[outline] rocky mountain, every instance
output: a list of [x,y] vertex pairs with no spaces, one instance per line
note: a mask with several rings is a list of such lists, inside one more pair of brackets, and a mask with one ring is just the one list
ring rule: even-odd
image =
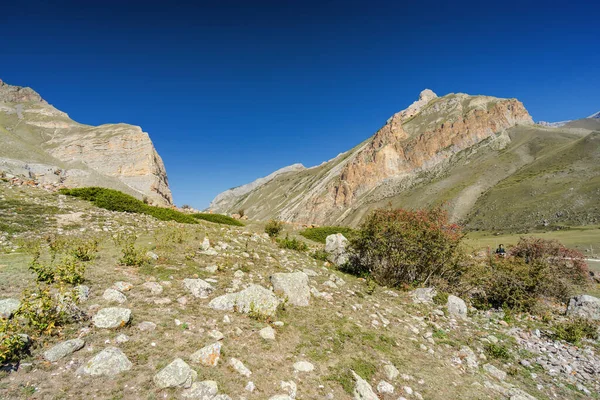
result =
[[[464,222],[473,229],[521,229],[554,224],[587,224],[600,222],[600,213],[593,192],[600,189],[600,170],[598,166],[597,128],[573,121],[560,128],[551,128],[535,124],[522,103],[515,99],[503,99],[486,96],[475,96],[459,93],[439,97],[430,90],[424,90],[417,101],[394,115],[371,137],[354,148],[319,166],[286,170],[237,192],[230,190],[218,196],[211,204],[210,210],[233,213],[242,208],[250,218],[264,219],[274,218],[301,223],[330,225],[335,224],[357,225],[368,210],[390,204],[410,208],[445,204],[454,220]],[[585,124],[597,122],[587,118]]]
[[146,197],[155,204],[169,205],[173,202],[164,165],[148,135],[139,127],[126,124],[107,124],[99,126],[90,126],[75,122],[65,113],[48,104],[40,95],[30,88],[8,85],[0,80],[0,172],[11,175],[23,176],[44,184],[62,185],[67,187],[90,186],[102,186],[120,190],[140,198]]

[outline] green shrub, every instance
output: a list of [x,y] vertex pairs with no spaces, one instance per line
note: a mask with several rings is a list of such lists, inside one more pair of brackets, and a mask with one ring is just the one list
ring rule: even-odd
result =
[[282,239],[277,239],[277,243],[279,247],[287,249],[299,251],[303,252],[308,250],[308,245],[302,241],[298,240],[295,238],[290,239],[287,235],[286,238]]
[[343,268],[358,275],[370,275],[380,284],[394,287],[406,285],[426,285],[435,279],[444,279],[448,281],[457,281],[463,271],[461,241],[464,236],[459,226],[448,223],[447,213],[438,207],[437,209],[412,211],[400,209],[396,210],[380,209],[373,212],[367,217],[355,235],[350,238],[351,262]]
[[42,263],[38,254],[32,261],[29,266],[29,269],[35,273],[37,282],[51,283],[56,282],[66,283],[74,285],[82,283],[84,282],[85,265],[75,257],[71,255],[64,255],[58,262],[55,258],[48,263]]
[[270,219],[265,226],[265,233],[267,233],[271,238],[275,238],[276,237],[280,234],[283,229],[283,222],[278,220]]
[[590,339],[595,340],[598,336],[598,326],[589,320],[582,318],[575,318],[575,319],[555,324],[553,328],[552,338],[556,340],[564,340],[570,343],[577,344],[583,339]]
[[333,227],[321,227],[307,228],[299,232],[299,234],[308,239],[317,242],[325,244],[327,236],[334,234],[341,233],[348,239],[354,235],[355,231],[351,228],[345,227],[331,226]]
[[487,356],[496,359],[508,360],[512,358],[509,349],[505,345],[496,343],[489,343],[484,346],[484,350]]
[[329,255],[326,251],[322,249],[318,249],[311,253],[311,257],[317,260],[322,261],[328,261],[328,257]]
[[150,258],[146,255],[147,251],[146,249],[137,247],[135,243],[138,237],[134,234],[127,234],[122,232],[113,236],[113,240],[117,246],[121,247],[122,256],[119,260],[120,265],[141,267],[150,263]]
[[0,366],[11,362],[15,362],[21,359],[23,355],[27,352],[28,346],[26,339],[18,333],[18,326],[15,320],[0,319]]
[[242,222],[228,216],[220,214],[200,213],[191,214],[191,216],[197,219],[204,220],[209,222],[228,225],[235,226],[245,226]]
[[437,291],[436,295],[433,298],[433,302],[438,305],[446,305],[448,300],[449,294],[446,292],[441,291]]
[[150,215],[160,220],[167,221],[174,221],[182,223],[194,224],[198,221],[190,215],[168,208],[151,206],[146,204],[141,200],[116,190],[97,187],[85,187],[87,188],[61,189],[60,193],[71,196],[80,198],[91,202],[98,207],[113,211],[145,214]]
[[328,381],[333,381],[338,383],[341,385],[345,392],[351,395],[353,393],[355,380],[351,372],[352,371],[369,382],[377,372],[377,366],[363,358],[353,358],[348,365],[340,367],[333,368],[331,373],[325,378]]
[[40,334],[50,335],[56,332],[60,327],[64,325],[82,318],[82,314],[76,305],[78,298],[76,291],[68,291],[61,287],[54,294],[50,286],[43,287],[39,286],[33,291],[29,290],[25,290],[22,296],[20,308],[17,312],[17,317],[23,318],[31,329]]

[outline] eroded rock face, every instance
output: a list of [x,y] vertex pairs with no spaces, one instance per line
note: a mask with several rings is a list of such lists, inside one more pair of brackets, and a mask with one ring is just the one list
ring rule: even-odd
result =
[[[0,136],[0,144],[4,145],[0,155],[8,159],[0,166],[2,170],[45,182],[51,179],[68,187],[89,186],[103,186],[125,191],[139,198],[145,196],[152,202],[159,205],[172,205],[172,198],[164,165],[147,133],[143,132],[140,127],[126,124],[107,124],[96,127],[80,124],[70,119],[67,114],[58,110],[42,99],[40,95],[30,88],[9,85],[0,81],[0,126],[13,134],[9,138]],[[32,169],[31,162],[38,163],[39,168]]]
[[589,295],[580,295],[574,297],[570,299],[567,311],[567,315],[586,318],[593,320],[600,320],[600,299]]

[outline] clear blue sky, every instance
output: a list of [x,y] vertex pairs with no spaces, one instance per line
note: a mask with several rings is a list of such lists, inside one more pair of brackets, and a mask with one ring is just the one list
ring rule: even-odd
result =
[[556,121],[586,116],[600,110],[600,1],[479,1],[475,2],[395,1],[236,1],[220,0],[207,2],[97,1],[46,1],[2,2],[0,78],[8,83],[32,87],[51,103],[81,123],[94,124],[124,122],[139,125],[149,133],[166,165],[175,202],[204,208],[219,191],[248,182],[296,161],[311,166],[328,159],[366,139],[392,115],[414,101],[421,90],[428,87],[440,95],[457,92],[519,98],[536,120]]

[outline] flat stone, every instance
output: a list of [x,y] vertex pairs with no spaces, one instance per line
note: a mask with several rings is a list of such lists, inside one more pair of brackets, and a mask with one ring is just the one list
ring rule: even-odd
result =
[[78,374],[86,374],[94,376],[98,376],[102,375],[107,376],[114,376],[120,373],[131,369],[132,364],[120,349],[113,347],[108,347],[95,356],[78,369]]
[[131,316],[131,311],[130,309],[115,307],[105,308],[98,311],[96,315],[92,319],[95,326],[99,328],[105,328],[112,329],[122,327],[128,324],[130,320]]
[[260,337],[266,340],[275,340],[275,330],[271,327],[269,326],[264,328],[259,331],[259,335],[262,336]]
[[310,288],[308,284],[308,276],[303,272],[296,272],[292,273],[276,273],[272,275],[270,279],[275,293],[287,299],[288,303],[295,306],[308,306],[310,302]]
[[296,372],[311,372],[314,370],[314,366],[312,363],[305,361],[299,361],[295,363],[294,362],[293,367]]
[[203,381],[201,382],[196,382],[192,383],[191,387],[182,391],[181,397],[184,399],[203,400],[213,400],[218,392],[218,386],[217,382],[213,381]]
[[213,286],[207,282],[201,279],[184,279],[183,283],[186,289],[190,291],[193,296],[197,298],[207,298],[214,290]]
[[190,366],[181,359],[177,358],[172,362],[156,374],[153,379],[154,382],[160,389],[177,387],[190,388],[197,377],[197,373],[189,367]]
[[191,355],[190,359],[193,363],[200,364],[213,367],[217,365],[220,358],[220,352],[222,346],[220,342],[217,342],[210,345],[204,347]]
[[12,317],[14,313],[18,310],[21,304],[19,300],[10,298],[0,300],[0,318],[8,319]]
[[85,341],[81,339],[72,339],[59,343],[43,353],[44,358],[48,361],[55,362],[67,356],[84,347]]
[[507,376],[507,373],[497,368],[491,364],[483,364],[483,369],[488,373],[497,379],[501,381],[505,380]]
[[142,321],[144,322],[140,322],[137,326],[138,330],[143,331],[151,331],[155,330],[157,325],[155,323],[148,321]]
[[107,301],[119,303],[121,304],[127,301],[127,297],[124,294],[117,290],[110,288],[109,288],[104,291],[102,298]]
[[241,361],[235,358],[231,358],[229,363],[230,365],[235,371],[244,376],[249,377],[252,373]]

